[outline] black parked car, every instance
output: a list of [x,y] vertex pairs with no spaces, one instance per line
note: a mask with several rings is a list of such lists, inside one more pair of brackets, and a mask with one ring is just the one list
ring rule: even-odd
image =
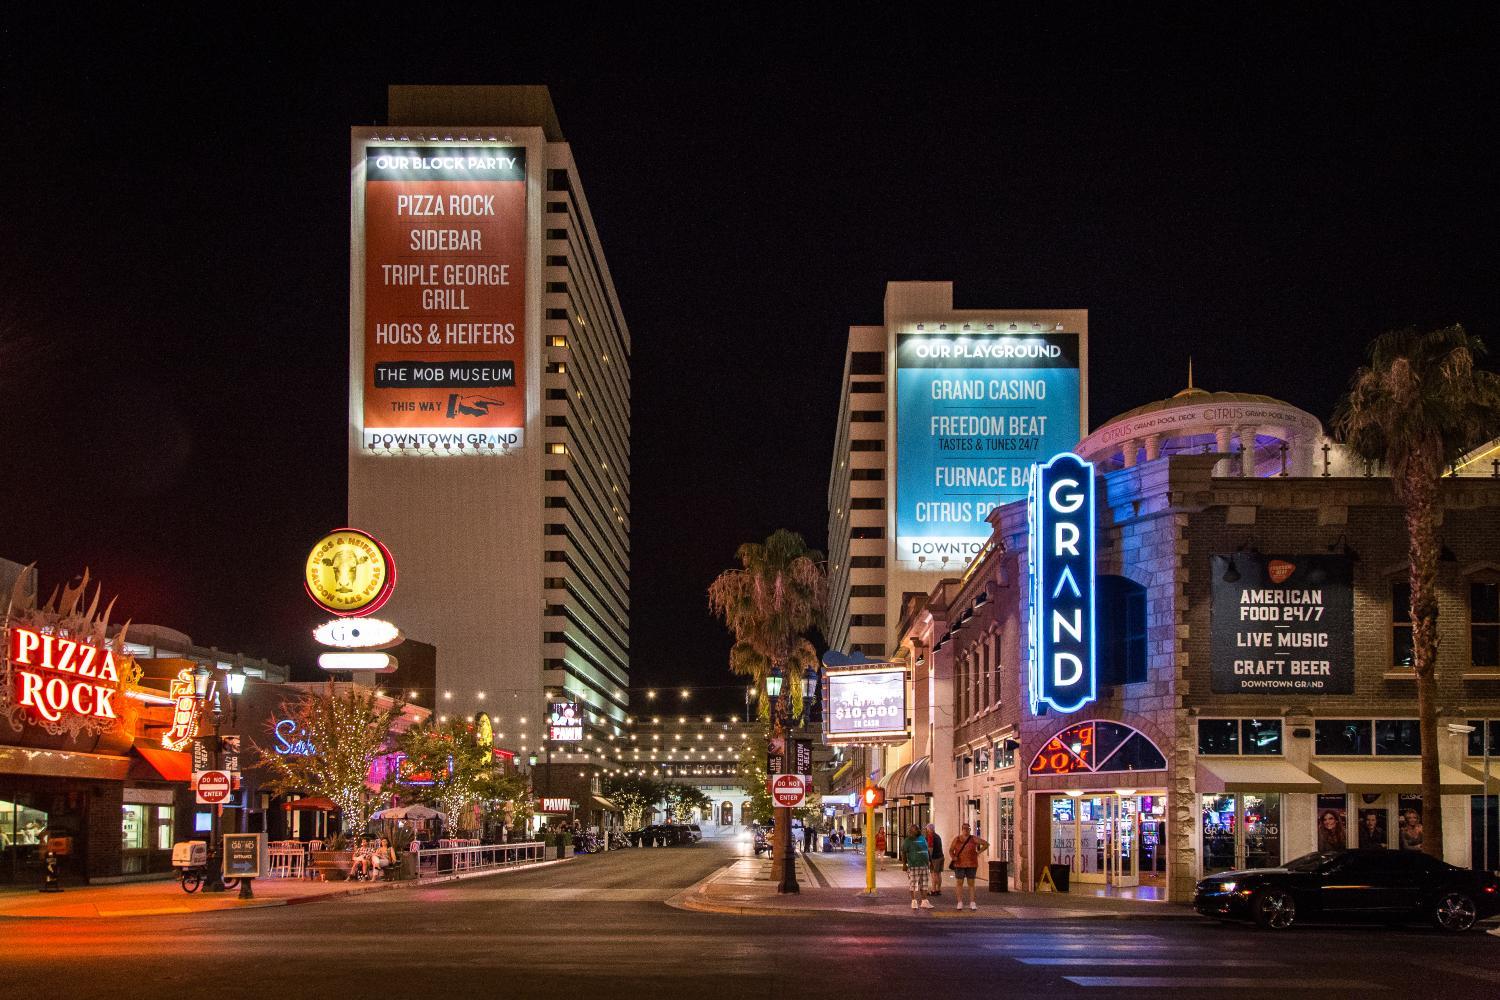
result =
[[1197,884],[1193,904],[1198,913],[1221,918],[1253,920],[1264,928],[1287,929],[1300,919],[1342,920],[1375,918],[1397,923],[1415,919],[1431,920],[1444,931],[1464,931],[1479,920],[1500,912],[1500,880],[1493,874],[1457,868],[1415,851],[1375,850],[1346,850],[1307,854],[1276,868],[1226,872],[1203,879]]

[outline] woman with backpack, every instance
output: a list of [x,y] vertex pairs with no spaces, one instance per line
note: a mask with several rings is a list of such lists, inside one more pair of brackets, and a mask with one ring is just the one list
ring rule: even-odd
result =
[[909,825],[908,832],[901,845],[901,855],[904,869],[907,873],[912,897],[911,909],[932,909],[932,904],[927,898],[928,877],[930,872],[930,855],[927,841],[920,828],[914,823]]

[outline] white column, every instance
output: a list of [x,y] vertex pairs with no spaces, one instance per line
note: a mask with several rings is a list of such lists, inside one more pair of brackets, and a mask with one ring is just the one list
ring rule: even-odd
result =
[[1146,461],[1154,461],[1160,457],[1161,434],[1150,434],[1145,439]]
[[1245,478],[1253,478],[1255,473],[1256,428],[1252,426],[1239,428],[1239,435],[1241,446],[1241,476]]

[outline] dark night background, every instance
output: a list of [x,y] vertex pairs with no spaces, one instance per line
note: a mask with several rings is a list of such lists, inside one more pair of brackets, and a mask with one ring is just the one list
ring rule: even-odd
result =
[[726,684],[727,635],[705,612],[704,587],[742,542],[790,526],[820,545],[846,326],[878,322],[887,279],[952,279],[959,308],[1083,307],[1091,310],[1091,423],[1183,388],[1189,354],[1203,387],[1271,393],[1326,418],[1373,334],[1394,325],[1464,323],[1498,349],[1495,24],[1466,13],[1359,5],[1308,15],[1270,9],[1217,16],[1133,5],[1130,19],[1104,24],[1084,7],[1077,23],[992,20],[853,22],[829,27],[738,12],[700,23],[609,25],[556,8],[547,20],[432,6],[388,18],[363,5],[337,28],[278,17],[266,6],[242,20],[129,7],[118,22],[9,20],[0,29],[3,63],[0,254],[0,556],[40,564],[45,588],[89,566],[130,618],[182,627],[199,642],[306,665],[316,617],[298,582],[307,545],[344,515],[349,125],[382,120],[386,83],[548,83],[574,150],[633,337],[633,661],[637,684]]

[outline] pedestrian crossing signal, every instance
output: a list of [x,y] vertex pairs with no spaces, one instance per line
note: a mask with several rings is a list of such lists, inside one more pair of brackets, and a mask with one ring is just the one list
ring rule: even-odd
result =
[[866,807],[876,807],[884,805],[885,799],[885,794],[883,789],[873,786],[869,786],[864,789],[864,803]]

